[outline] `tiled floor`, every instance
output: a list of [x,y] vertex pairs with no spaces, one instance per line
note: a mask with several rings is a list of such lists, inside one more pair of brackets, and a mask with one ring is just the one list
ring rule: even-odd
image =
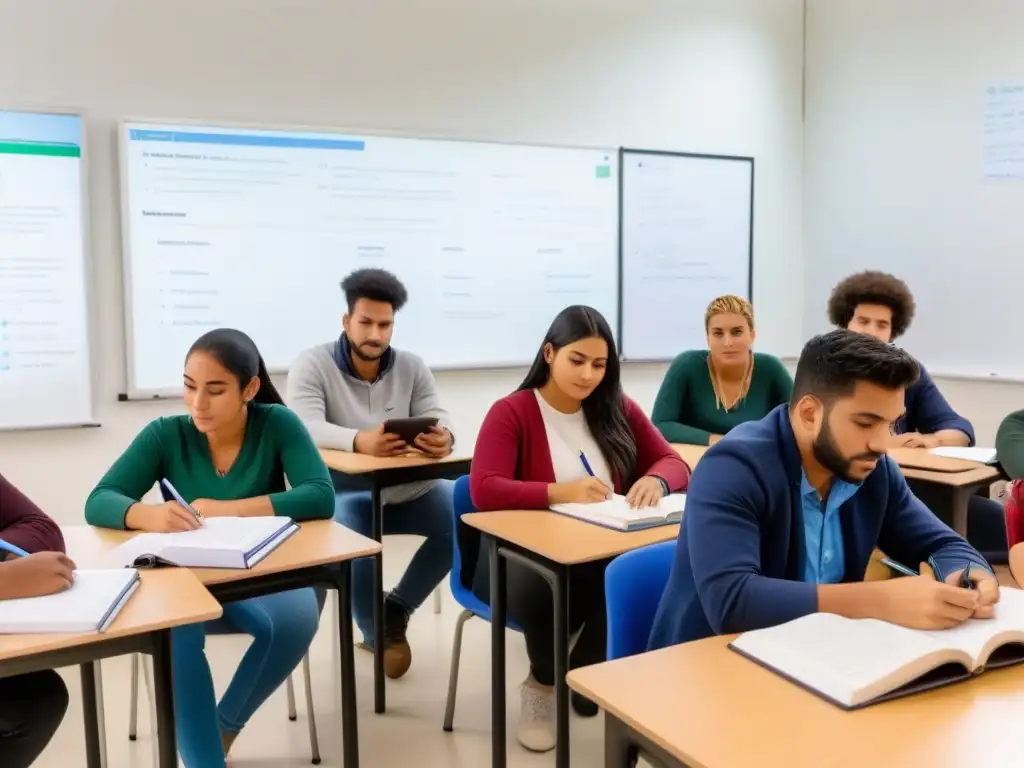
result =
[[[403,680],[388,682],[388,713],[373,714],[371,656],[356,650],[361,765],[377,768],[481,768],[490,765],[490,664],[489,625],[476,619],[466,624],[454,733],[444,733],[442,726],[454,626],[460,610],[445,586],[442,614],[434,615],[430,601],[412,618],[409,635],[414,654],[413,667]],[[237,768],[288,768],[310,764],[304,690],[300,672],[295,678],[299,721],[288,722],[284,686],[260,710],[239,737],[231,754]],[[144,686],[141,695],[138,742],[127,739],[130,665],[126,657],[103,662],[108,768],[143,768],[152,764],[152,748]],[[314,697],[324,766],[340,766],[339,678],[333,643],[334,601],[324,613],[324,624],[312,647]],[[72,692],[72,704],[59,732],[36,765],[40,768],[74,768],[84,766],[80,692],[77,669],[62,670]],[[507,702],[510,768],[554,765],[554,752],[540,755],[526,752],[513,740],[519,705],[519,686],[528,671],[522,636],[509,632],[507,645],[508,689]],[[601,717],[585,720],[571,716],[573,766],[593,766],[602,764]],[[224,688],[246,645],[244,638],[213,637],[207,646],[219,691]],[[385,585],[394,583],[419,540],[390,536],[385,543]]]

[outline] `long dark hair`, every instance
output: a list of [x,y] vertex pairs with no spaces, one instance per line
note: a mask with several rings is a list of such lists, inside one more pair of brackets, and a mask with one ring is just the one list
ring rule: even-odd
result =
[[603,379],[590,395],[582,401],[582,408],[586,422],[603,455],[621,484],[626,485],[632,482],[636,469],[636,442],[625,415],[620,377],[620,364],[613,335],[605,318],[590,306],[574,305],[566,308],[557,315],[547,332],[537,355],[519,390],[540,388],[549,381],[550,368],[545,358],[544,349],[549,343],[555,351],[585,338],[600,337],[607,343],[608,357]]
[[256,345],[248,335],[235,329],[219,328],[208,332],[197,339],[191,347],[186,358],[198,351],[209,354],[237,378],[241,389],[245,388],[254,376],[259,379],[260,385],[254,400],[259,403],[284,405],[283,399],[272,382]]

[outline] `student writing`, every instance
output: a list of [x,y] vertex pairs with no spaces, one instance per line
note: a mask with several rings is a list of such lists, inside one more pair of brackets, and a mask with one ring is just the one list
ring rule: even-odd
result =
[[[475,447],[470,478],[471,497],[477,509],[544,509],[553,504],[599,502],[618,492],[639,507],[657,504],[664,494],[686,489],[689,469],[634,402],[622,393],[618,357],[610,328],[604,318],[592,307],[570,306],[556,316],[519,391],[496,401],[486,416]],[[517,735],[522,746],[535,751],[547,751],[555,746],[552,594],[548,583],[536,573],[511,561],[507,565],[508,615],[523,628],[530,662],[530,674],[522,687],[522,706]],[[572,668],[601,661],[605,658],[606,630],[603,575],[606,562],[574,567],[570,573],[569,632],[580,631],[569,660]],[[466,571],[473,575],[472,588],[480,599],[489,603],[489,582],[486,559],[479,557],[479,539],[459,525]],[[587,717],[596,714],[597,706],[573,693],[572,702],[576,712]]]
[[709,349],[683,352],[672,363],[659,389],[652,411],[652,421],[669,442],[703,445],[711,444],[738,424],[761,418],[773,408],[788,400],[792,385],[791,378],[781,362],[773,356],[752,351],[755,335],[753,311],[749,302],[737,296],[725,295],[712,301],[705,312],[705,325]]
[[[0,474],[0,539],[7,547],[0,546],[0,600],[34,597],[60,592],[71,586],[75,564],[64,554],[64,540],[56,523]],[[7,768],[28,768],[47,746],[63,719],[69,702],[68,692],[62,679],[53,669],[0,679],[0,764]],[[11,550],[29,552],[25,557],[14,554]]]
[[[198,338],[187,355],[184,372],[184,393],[189,415],[159,418],[149,424],[103,477],[86,502],[86,520],[91,524],[111,528],[163,532],[193,529],[202,523],[174,500],[156,504],[142,503],[142,497],[164,476],[203,517],[281,515],[297,520],[329,519],[333,512],[333,490],[325,464],[298,417],[284,407],[252,339],[235,329],[217,329]],[[224,767],[226,752],[254,712],[288,676],[305,654],[318,627],[319,609],[313,589],[307,588],[226,604],[220,626],[251,635],[254,639],[218,705],[204,648],[207,625],[195,625],[172,630],[173,679],[179,752],[187,768]]]
[[[676,558],[653,625],[650,647],[657,648],[715,635],[772,626],[818,611],[854,618],[875,618],[914,628],[935,629],[953,626],[971,617],[991,617],[999,588],[983,557],[933,515],[913,496],[896,464],[886,456],[891,426],[904,414],[904,391],[916,381],[920,368],[911,356],[868,335],[839,330],[809,340],[799,360],[791,404],[777,408],[762,420],[739,426],[704,455],[691,483]],[[936,578],[922,576],[863,583],[870,556],[876,546],[901,563],[928,563]],[[976,590],[955,586],[967,565]]]
[[[433,376],[421,358],[390,345],[396,314],[407,301],[407,290],[393,274],[379,269],[360,269],[341,282],[348,308],[342,319],[343,333],[337,340],[306,351],[295,362],[288,375],[288,403],[305,423],[318,447],[382,456],[395,456],[414,448],[432,457],[443,458],[451,452],[454,440],[450,419],[441,404]],[[387,676],[398,679],[407,672],[413,659],[406,632],[409,618],[452,569],[452,483],[445,481],[428,481],[384,489],[383,534],[423,535],[424,541],[411,560],[398,584],[384,599],[384,665]],[[332,473],[337,494],[335,520],[368,537],[372,535],[372,507],[370,491],[356,490],[343,474]],[[352,564],[353,614],[363,636],[362,649],[372,650],[374,643],[372,618],[374,574],[373,559],[363,558]],[[384,433],[383,424],[388,419],[413,416],[436,416],[440,423],[407,447],[397,435]]]

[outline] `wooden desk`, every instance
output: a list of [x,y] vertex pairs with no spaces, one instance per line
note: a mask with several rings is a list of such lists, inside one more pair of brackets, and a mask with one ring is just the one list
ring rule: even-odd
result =
[[[453,480],[470,472],[471,457],[452,454],[442,459],[432,459],[416,452],[396,457],[378,457],[346,451],[321,449],[320,454],[329,468],[364,484],[371,491],[371,537],[378,542],[383,542],[383,506],[382,493],[385,488],[421,481],[444,479]],[[375,555],[373,615],[374,638],[384,637],[383,576],[382,551]],[[384,668],[384,643],[378,640],[374,647],[374,706],[376,714],[386,711],[386,696]]]
[[[345,768],[358,768],[358,738],[351,601],[351,559],[378,554],[382,545],[332,521],[313,521],[299,524],[301,528],[251,569],[189,569],[188,573],[199,580],[219,603],[232,602],[279,592],[314,586],[324,586],[338,590],[341,682],[341,694],[344,764]],[[87,564],[97,567],[110,564],[110,551],[137,533],[82,526],[62,528],[69,555],[80,565]],[[163,568],[152,573],[164,573]]]
[[554,659],[556,702],[556,768],[570,768],[569,731],[569,693],[566,681],[568,666],[568,628],[567,623],[568,577],[570,566],[611,559],[630,550],[678,537],[679,525],[673,525],[626,533],[590,524],[552,512],[540,510],[509,510],[462,515],[462,521],[482,532],[488,549],[490,566],[492,665],[492,768],[506,768],[506,698],[505,687],[506,561],[511,560],[530,568],[544,577],[552,587],[554,611]]
[[1024,667],[988,671],[970,681],[851,712],[844,711],[726,648],[730,636],[712,638],[575,670],[568,675],[570,687],[597,702],[606,711],[605,766],[626,766],[628,754],[639,747],[666,768],[680,766],[707,768],[818,766],[857,768],[873,765],[948,767],[1006,765],[1016,762],[1020,751],[1015,738],[1024,701]]
[[[995,467],[978,463],[932,455],[926,449],[910,448],[893,449],[889,454],[898,464],[905,478],[940,486],[950,495],[953,513],[952,528],[965,539],[967,535],[967,515],[970,498],[980,489],[988,486],[1001,478],[1001,472]],[[709,447],[683,444],[671,444],[677,453],[693,468]]]
[[178,764],[171,676],[170,628],[213,620],[223,615],[221,606],[190,572],[182,570],[143,572],[140,586],[108,629],[102,633],[0,635],[0,678],[71,665],[80,665],[86,740],[86,761],[89,768],[99,768],[102,764],[95,669],[93,662],[114,656],[139,652],[153,655],[157,719],[154,725],[157,735],[160,768],[176,768]]

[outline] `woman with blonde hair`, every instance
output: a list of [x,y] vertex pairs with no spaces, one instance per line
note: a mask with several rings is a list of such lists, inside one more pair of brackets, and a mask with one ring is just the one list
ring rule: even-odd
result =
[[789,401],[793,380],[780,360],[771,355],[753,352],[752,347],[756,336],[752,307],[748,301],[735,295],[724,295],[712,301],[705,312],[705,326],[709,350],[688,350],[675,358],[666,374],[656,398],[651,420],[669,442],[705,445],[712,444],[738,424],[763,418],[774,408]]

